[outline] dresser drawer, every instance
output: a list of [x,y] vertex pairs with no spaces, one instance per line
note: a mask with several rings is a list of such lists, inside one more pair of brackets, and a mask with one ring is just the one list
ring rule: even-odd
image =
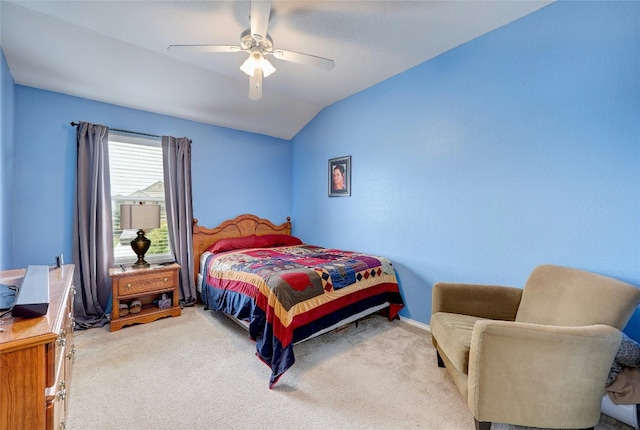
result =
[[65,378],[68,373],[66,367],[68,364],[64,358],[56,364],[56,376],[54,384],[46,389],[45,393],[46,409],[46,429],[56,430],[65,428],[66,410],[67,404],[66,400],[68,393],[68,380]]
[[169,271],[153,271],[142,275],[138,275],[134,277],[120,277],[117,281],[118,296],[127,296],[158,291],[173,289],[176,285],[176,271]]
[[73,286],[59,315],[60,320],[59,329],[56,323],[57,335],[56,340],[45,345],[45,379],[46,387],[52,387],[55,383],[58,376],[57,372],[62,362],[68,357],[71,350],[75,351],[73,345],[73,331],[74,327],[72,306],[73,300]]
[[66,330],[62,329],[58,335],[56,341],[50,343],[45,346],[46,358],[45,356],[46,382],[46,386],[49,387],[53,386],[57,377],[57,370],[67,353],[67,343]]

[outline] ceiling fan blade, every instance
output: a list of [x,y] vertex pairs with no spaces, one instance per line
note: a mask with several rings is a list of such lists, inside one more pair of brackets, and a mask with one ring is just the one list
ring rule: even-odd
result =
[[254,39],[259,42],[260,41],[266,39],[267,35],[271,5],[271,1],[253,0],[251,2],[250,22],[251,26],[251,34]]
[[271,52],[266,54],[276,57],[274,58],[310,66],[326,70],[330,70],[334,68],[335,64],[333,60],[322,57],[291,51],[279,49],[276,49]]
[[257,100],[261,99],[262,95],[263,74],[261,69],[254,69],[254,75],[250,77],[249,82],[249,98],[252,100]]
[[242,50],[241,46],[227,45],[207,45],[205,44],[199,45],[169,45],[167,49],[173,52],[194,52],[217,53],[238,52]]

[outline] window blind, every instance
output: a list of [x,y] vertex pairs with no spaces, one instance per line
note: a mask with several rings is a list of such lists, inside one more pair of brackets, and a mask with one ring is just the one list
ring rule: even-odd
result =
[[172,260],[167,224],[164,189],[162,151],[160,139],[146,138],[109,132],[109,153],[113,231],[113,240],[115,263],[122,264],[136,261],[137,257],[129,244],[137,236],[137,230],[123,230],[120,226],[120,204],[157,204],[161,206],[160,213],[161,220],[159,228],[145,231],[145,236],[151,240],[151,245],[145,256],[145,260],[151,263]]

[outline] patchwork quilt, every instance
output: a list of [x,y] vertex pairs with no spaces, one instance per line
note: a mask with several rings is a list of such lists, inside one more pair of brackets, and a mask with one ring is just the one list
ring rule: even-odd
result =
[[403,305],[393,265],[388,259],[354,252],[303,245],[235,250],[213,254],[207,257],[202,289],[202,301],[213,310],[223,312],[249,323],[249,336],[256,341],[257,349],[256,355],[272,369],[269,387],[274,387],[278,380],[295,362],[293,344],[310,336],[342,320],[372,307],[390,302],[388,318],[394,319]]

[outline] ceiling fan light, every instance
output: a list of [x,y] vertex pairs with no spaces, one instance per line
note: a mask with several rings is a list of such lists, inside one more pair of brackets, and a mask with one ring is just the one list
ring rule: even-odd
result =
[[244,62],[240,67],[240,68],[243,72],[249,76],[253,77],[254,75],[254,71],[256,68],[256,62],[252,53]]
[[267,77],[274,73],[276,69],[268,60],[263,57],[262,58],[262,65],[263,77]]
[[265,59],[261,52],[257,50],[254,50],[240,67],[243,72],[249,76],[254,76],[254,71],[257,69],[262,69],[263,77],[269,76],[277,70],[269,61]]

